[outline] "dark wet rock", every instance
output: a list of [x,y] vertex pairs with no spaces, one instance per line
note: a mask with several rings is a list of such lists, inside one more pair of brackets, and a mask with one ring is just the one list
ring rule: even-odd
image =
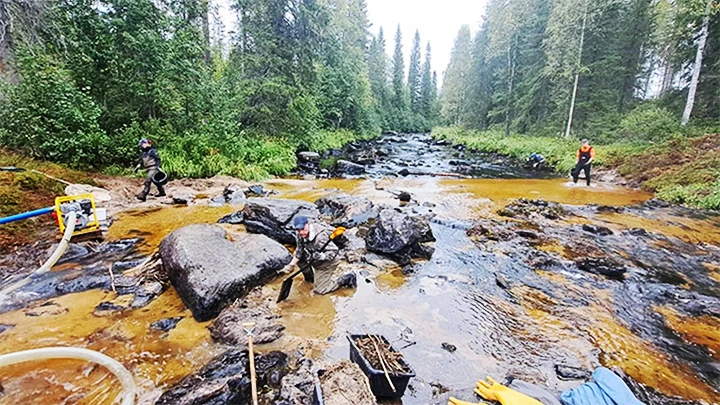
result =
[[457,347],[455,345],[445,342],[441,344],[442,349],[443,349],[451,353],[455,352],[457,349]]
[[318,161],[320,160],[320,156],[318,153],[309,151],[305,151],[297,154],[298,159],[299,161],[308,162],[313,162]]
[[582,229],[587,232],[598,235],[603,236],[613,235],[613,231],[606,227],[602,226],[586,224],[584,224],[583,226],[582,224]]
[[163,292],[165,288],[161,282],[155,281],[147,281],[142,283],[136,291],[134,299],[130,305],[131,308],[141,308],[147,305],[151,302]]
[[560,364],[556,364],[554,366],[557,377],[562,380],[585,380],[589,378],[592,373],[584,369],[565,365]]
[[434,145],[443,146],[447,146],[452,145],[452,142],[448,140],[440,139],[441,140],[436,140],[431,143]]
[[253,330],[253,341],[258,344],[269,343],[279,339],[282,335],[284,328],[278,321],[279,316],[273,314],[266,301],[258,305],[246,300],[240,303],[225,308],[209,327],[213,340],[218,343],[229,345],[247,345],[248,340],[248,336],[243,328],[243,324],[249,322],[255,322],[255,326]]
[[256,184],[256,185],[252,185],[248,187],[246,191],[246,195],[252,197],[266,197],[273,194],[277,194],[277,192],[273,190],[265,190],[262,184]]
[[410,193],[403,191],[401,191],[398,195],[398,199],[402,202],[410,202],[412,199],[412,197]]
[[142,264],[146,261],[146,258],[137,259],[128,261],[117,261],[112,264],[112,269],[113,273],[120,273],[138,266]]
[[532,231],[521,229],[517,230],[515,230],[515,234],[523,238],[530,239],[539,239],[539,238],[538,234]]
[[648,233],[645,229],[639,228],[633,228],[628,230],[627,229],[627,233],[634,236],[646,236],[649,234]]
[[181,317],[175,317],[167,318],[153,322],[150,326],[150,329],[163,332],[168,332],[176,327],[176,325],[185,317],[179,316]]
[[529,200],[523,198],[516,200],[504,208],[498,211],[498,215],[521,219],[529,219],[540,216],[548,219],[555,220],[560,218],[565,215],[565,211],[560,204],[552,202],[547,202],[543,200]]
[[111,313],[120,312],[124,310],[128,309],[128,307],[112,301],[102,302],[94,308],[93,314],[97,316],[103,316],[107,315]]
[[6,324],[0,324],[0,334],[1,334],[6,331],[14,327],[16,325]]
[[311,359],[299,359],[298,364],[297,371],[287,375],[282,379],[278,405],[284,404],[289,405],[312,405],[312,396],[315,386],[315,378],[312,371],[313,363]]
[[[251,403],[251,392],[248,354],[247,350],[231,349],[212,360],[198,372],[184,378],[167,391],[157,400],[156,405],[215,405],[246,404]],[[255,355],[255,362],[258,387],[272,387],[269,376],[274,375],[276,380],[288,372],[287,355],[280,352],[270,352],[264,355]]]
[[364,223],[377,216],[377,211],[371,201],[364,197],[351,196],[347,194],[341,193],[327,196],[319,199],[315,202],[319,211],[328,221],[331,225],[336,226],[353,227]]
[[224,216],[218,220],[218,223],[225,224],[242,224],[244,221],[244,215],[243,211],[236,211],[238,212]]
[[214,318],[228,304],[236,299],[244,296],[253,288],[264,283],[290,262],[291,257],[286,248],[273,240],[261,235],[243,233],[234,235],[235,242],[228,241],[226,231],[217,225],[198,224],[184,227],[173,232],[164,239],[160,246],[160,252],[164,266],[173,285],[184,303],[192,312],[195,319],[201,322]]
[[365,168],[363,165],[341,159],[336,162],[336,166],[335,168],[338,173],[353,175],[357,175],[365,173]]
[[173,204],[184,205],[190,204],[195,198],[196,194],[193,190],[189,189],[182,188],[174,191],[172,195],[172,200]]
[[623,207],[614,206],[600,205],[596,207],[596,211],[600,213],[607,212],[616,213],[620,213],[624,211]]
[[611,279],[619,280],[623,280],[627,270],[625,266],[607,257],[590,257],[581,259],[575,261],[576,266],[581,270],[595,274],[602,275]]
[[368,251],[389,255],[397,260],[402,264],[407,264],[411,258],[424,258],[429,259],[434,250],[424,243],[435,241],[428,220],[419,216],[414,216],[396,209],[383,209],[375,222],[371,225],[365,238]]
[[238,183],[234,184],[231,184],[226,187],[223,192],[223,196],[226,202],[230,204],[237,204],[244,203],[246,199],[246,196],[243,190],[244,186]]
[[101,288],[108,290],[111,288],[111,284],[109,276],[107,273],[94,274],[85,276],[81,275],[71,279],[63,280],[57,283],[56,288],[58,295],[63,295],[78,292]]
[[466,232],[468,236],[473,237],[496,241],[506,241],[515,238],[515,233],[509,230],[502,224],[498,222],[485,220],[476,223],[470,228]]
[[249,199],[244,207],[243,212],[245,218],[244,222],[248,232],[264,234],[284,244],[296,244],[294,231],[290,229],[292,220],[297,215],[304,215],[312,219],[319,220],[320,214],[316,206],[310,203],[302,201],[286,199],[262,198],[264,199]]
[[411,174],[409,170],[406,168],[402,168],[398,173],[398,175],[405,177]]
[[495,277],[496,285],[501,288],[503,289],[507,289],[511,288],[516,284],[515,282],[504,275],[496,272]]
[[667,208],[672,207],[672,204],[666,201],[655,198],[651,198],[640,205],[649,208]]
[[[85,246],[81,244],[74,243],[70,243],[62,257],[58,260],[57,264],[72,262],[76,259],[86,256],[90,253],[89,249]],[[54,244],[47,250],[47,257],[50,257],[57,248],[58,244]]]

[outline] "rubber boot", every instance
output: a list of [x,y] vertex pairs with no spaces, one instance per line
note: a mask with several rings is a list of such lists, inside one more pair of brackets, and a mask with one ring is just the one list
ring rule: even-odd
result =
[[144,202],[146,201],[146,194],[140,193],[141,194],[136,195],[136,199],[141,201]]
[[163,187],[163,186],[156,184],[157,190],[158,188],[158,193],[154,196],[157,197],[165,197],[166,195],[165,191]]

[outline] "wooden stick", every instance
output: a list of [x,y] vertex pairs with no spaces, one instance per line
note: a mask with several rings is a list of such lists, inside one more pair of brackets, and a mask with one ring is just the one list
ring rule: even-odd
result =
[[[251,384],[251,391],[252,395],[253,405],[258,405],[258,398],[256,376],[254,357],[253,341],[252,336],[252,329],[245,329],[248,333],[248,338],[249,360],[250,364]],[[243,327],[253,328],[255,324],[253,323],[243,324]]]
[[382,356],[378,346],[375,342],[372,335],[368,334],[368,336],[370,339],[375,349],[377,354],[386,378],[394,394],[396,391],[396,389],[389,376],[389,374]]
[[113,292],[116,292],[115,281],[114,275],[112,269],[112,264],[110,264],[108,268],[109,273],[111,281],[111,285]]
[[42,175],[53,180],[55,180],[64,184],[68,185],[72,185],[73,183],[54,177],[45,173],[41,172],[37,170],[31,169],[30,171],[34,173]]

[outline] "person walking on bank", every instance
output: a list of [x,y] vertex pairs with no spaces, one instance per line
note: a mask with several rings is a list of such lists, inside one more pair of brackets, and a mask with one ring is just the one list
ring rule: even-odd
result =
[[[149,194],[151,186],[153,183],[153,177],[159,172],[161,164],[161,160],[156,148],[152,147],[152,142],[146,138],[139,141],[140,153],[139,161],[134,170],[136,174],[140,168],[147,170],[147,174],[142,192],[136,196],[137,199],[144,202]],[[158,191],[157,197],[163,197],[166,195],[162,185],[155,183]]]
[[591,186],[591,164],[595,156],[595,151],[588,139],[583,139],[582,144],[577,153],[577,162],[575,167],[572,172],[573,181],[576,185],[581,171],[584,171],[587,186]]
[[292,224],[296,232],[296,239],[297,243],[294,256],[289,266],[312,264],[310,268],[303,274],[306,281],[314,283],[313,291],[317,294],[327,294],[343,287],[353,288],[357,286],[356,275],[352,272],[345,272],[338,268],[340,261],[340,255],[339,248],[332,242],[328,243],[333,230],[324,224],[311,222],[307,216],[298,215],[293,218]]

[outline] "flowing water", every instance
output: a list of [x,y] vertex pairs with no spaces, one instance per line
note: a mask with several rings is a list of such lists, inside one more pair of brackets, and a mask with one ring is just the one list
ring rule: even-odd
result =
[[[650,299],[643,272],[632,270],[626,282],[610,281],[598,276],[524,265],[518,257],[528,252],[512,245],[479,246],[466,232],[474,220],[497,219],[496,211],[518,198],[538,198],[576,206],[575,214],[558,222],[563,238],[541,240],[534,248],[571,260],[578,254],[573,232],[582,224],[604,225],[616,232],[639,227],[657,236],[646,255],[670,261],[667,271],[678,278],[677,289],[720,298],[720,229],[715,215],[691,216],[669,210],[647,210],[635,205],[652,197],[646,193],[603,184],[593,187],[570,187],[565,179],[517,179],[533,175],[521,169],[503,168],[468,154],[459,158],[471,161],[478,177],[495,171],[507,178],[446,179],[435,176],[391,177],[398,167],[418,161],[432,173],[451,171],[458,166],[446,162],[458,152],[446,146],[429,145],[427,137],[415,136],[408,142],[384,142],[391,155],[372,166],[368,178],[313,180],[284,179],[265,182],[265,187],[279,191],[279,197],[310,201],[338,191],[369,197],[373,202],[397,205],[394,193],[402,189],[437,214],[431,225],[437,240],[432,260],[415,264],[413,273],[405,275],[400,267],[363,270],[357,290],[322,296],[312,295],[308,285],[297,279],[289,299],[275,308],[287,330],[281,339],[257,350],[301,350],[314,358],[332,360],[348,357],[347,333],[382,333],[402,350],[417,375],[401,403],[408,404],[442,403],[449,392],[470,394],[475,381],[488,375],[500,380],[509,374],[544,383],[556,393],[580,383],[560,381],[553,370],[556,363],[590,369],[599,365],[618,366],[637,381],[668,396],[720,405],[720,319],[714,315],[691,316],[669,304]],[[139,402],[150,404],[167,387],[198,368],[224,349],[212,343],[205,323],[195,323],[172,287],[145,308],[105,314],[93,310],[100,302],[125,299],[112,292],[93,290],[35,302],[26,307],[0,314],[0,325],[15,325],[0,334],[0,353],[45,346],[79,346],[102,351],[128,366],[143,391]],[[71,360],[24,364],[0,370],[0,378],[5,392],[0,404],[110,404],[119,387],[105,370]],[[126,212],[111,226],[108,239],[142,238],[136,254],[152,253],[166,234],[186,224],[212,222],[238,208],[198,206]],[[608,254],[628,255],[641,246],[618,236],[608,244]],[[168,333],[149,330],[152,321],[178,316],[184,318]],[[619,212],[597,212],[586,205],[636,206]],[[265,296],[276,296],[281,278],[262,288]],[[498,272],[514,280],[510,288],[501,288],[495,280]],[[458,348],[453,352],[442,349],[444,342]]]

